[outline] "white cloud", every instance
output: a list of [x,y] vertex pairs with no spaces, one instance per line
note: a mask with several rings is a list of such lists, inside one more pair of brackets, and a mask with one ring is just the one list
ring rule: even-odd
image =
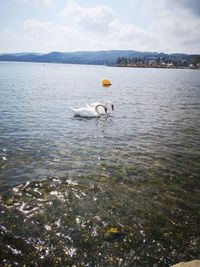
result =
[[200,22],[200,18],[197,18],[192,12],[188,12],[187,8],[185,8],[185,5],[177,5],[177,2],[173,2],[171,8],[173,8],[173,12],[168,8],[167,10],[167,2],[169,5],[169,1],[164,0],[163,2],[164,6],[163,7],[165,11],[163,14],[161,9],[160,12],[161,16],[158,18],[153,20],[151,24],[149,25],[148,30],[149,32],[153,33],[158,42],[157,43],[157,48],[160,52],[162,50],[168,52],[177,52],[196,53],[200,53],[200,41],[199,34]]
[[[75,29],[79,29],[80,35],[84,33],[89,38],[83,41],[82,45],[84,45],[89,48],[87,50],[93,49],[97,50],[106,49],[136,49],[140,50],[145,47],[145,39],[152,35],[141,27],[133,25],[127,25],[121,24],[113,10],[109,6],[103,5],[86,8],[81,6],[74,0],[69,0],[65,8],[61,14],[63,19],[65,23]],[[89,39],[89,41],[86,45],[86,43]]]
[[41,22],[35,19],[28,19],[30,20],[26,20],[24,23],[24,28],[30,30],[40,33],[40,31],[47,29],[52,27],[52,23],[47,23]]
[[[109,6],[103,5],[88,7],[83,7],[74,0],[69,0],[66,6],[61,13],[60,23],[50,22],[42,22],[37,19],[29,19],[24,22],[23,31],[19,34],[11,32],[2,35],[3,42],[0,42],[0,51],[7,49],[5,43],[9,43],[10,51],[16,51],[16,46],[19,51],[33,51],[37,52],[62,51],[93,50],[120,49],[130,49],[142,51],[174,52],[195,53],[199,53],[200,41],[199,33],[200,23],[200,19],[183,5],[176,5],[171,2],[171,5],[166,5],[172,0],[155,0],[153,1],[145,0],[139,5],[142,9],[142,14],[151,17],[149,25],[143,26],[136,25],[132,23],[128,24],[121,23],[114,12]],[[172,8],[174,12],[171,12]]]
[[31,19],[26,21],[25,21],[24,25],[25,31],[30,36],[33,41],[33,43],[29,45],[33,46],[35,51],[45,51],[45,52],[58,50],[62,51],[66,51],[71,50],[71,47],[76,47],[76,43],[78,36],[79,33],[73,29],[70,28],[65,26],[48,22],[41,22],[35,19]]
[[83,28],[86,30],[91,31],[95,31],[95,32],[99,31],[101,32],[106,30],[109,25],[115,18],[115,16],[113,10],[108,6],[103,5],[86,8],[79,5],[76,1],[72,0],[69,0],[65,8],[62,12],[61,14],[64,19],[69,23],[72,23],[79,27]]
[[[144,0],[140,5],[144,17],[149,16],[151,18],[151,22],[146,28],[132,24],[121,24],[116,15],[112,9],[108,6],[98,6],[86,8],[81,6],[74,0],[69,0],[65,9],[63,10],[62,15],[65,19],[65,22],[75,28],[85,32],[93,38],[95,37],[98,43],[99,49],[129,49],[151,51],[178,52],[185,52],[194,53],[199,51],[198,31],[200,27],[199,20],[187,9],[185,4],[180,5],[179,0],[178,2],[170,0],[153,0],[155,1]],[[188,0],[183,1],[188,2]]]

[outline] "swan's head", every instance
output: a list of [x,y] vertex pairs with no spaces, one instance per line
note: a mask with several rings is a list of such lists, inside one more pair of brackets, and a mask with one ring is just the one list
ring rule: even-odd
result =
[[105,104],[106,107],[109,106],[111,107],[112,111],[114,111],[114,103],[113,105],[112,101],[107,101]]

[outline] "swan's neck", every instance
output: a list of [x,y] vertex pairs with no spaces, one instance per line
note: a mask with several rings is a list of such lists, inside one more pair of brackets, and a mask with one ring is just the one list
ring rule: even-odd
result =
[[107,109],[104,105],[100,104],[98,104],[95,108],[95,110],[99,116],[100,114],[100,112],[98,110],[99,107],[104,107],[102,108],[106,111],[104,112],[107,113]]

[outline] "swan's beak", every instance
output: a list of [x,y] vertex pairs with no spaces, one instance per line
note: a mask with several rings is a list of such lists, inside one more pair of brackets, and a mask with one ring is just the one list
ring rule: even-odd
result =
[[111,105],[112,111],[114,111],[114,104]]
[[107,107],[105,107],[105,112],[107,115]]

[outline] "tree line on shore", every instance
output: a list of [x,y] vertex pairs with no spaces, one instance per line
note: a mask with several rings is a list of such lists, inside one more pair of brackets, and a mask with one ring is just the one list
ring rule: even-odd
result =
[[134,57],[130,58],[126,57],[118,57],[117,61],[117,65],[119,66],[146,67],[160,67],[167,68],[165,67],[174,68],[190,68],[188,67],[195,68],[199,68],[200,66],[200,56],[198,55],[196,56],[183,58],[179,58],[171,56],[172,57],[168,56],[160,57],[162,56],[154,57]]

